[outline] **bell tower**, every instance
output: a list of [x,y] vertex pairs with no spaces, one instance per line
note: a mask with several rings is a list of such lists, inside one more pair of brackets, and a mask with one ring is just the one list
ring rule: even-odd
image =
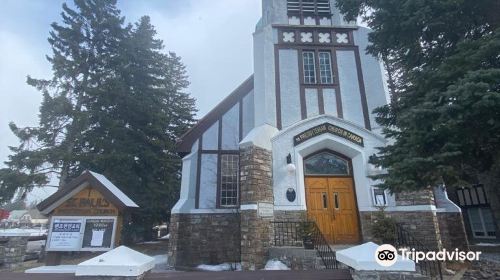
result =
[[262,17],[257,25],[254,35],[254,78],[255,108],[259,108],[260,113],[255,115],[255,126],[267,124],[281,130],[302,120],[325,114],[349,121],[367,130],[378,130],[377,126],[371,113],[375,108],[386,104],[388,99],[381,64],[375,57],[365,54],[369,30],[352,22],[345,21],[335,5],[335,0],[263,0],[262,5]]

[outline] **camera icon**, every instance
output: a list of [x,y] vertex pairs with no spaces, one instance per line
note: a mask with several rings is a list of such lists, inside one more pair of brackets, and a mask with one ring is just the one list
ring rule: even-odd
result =
[[378,259],[383,261],[388,260],[390,261],[394,259],[395,257],[395,252],[388,250],[382,250],[384,251],[379,251],[377,255]]
[[375,254],[374,256],[377,263],[382,266],[387,267],[391,266],[395,264],[397,260],[397,251],[395,247],[391,245],[387,244],[383,244],[376,249]]

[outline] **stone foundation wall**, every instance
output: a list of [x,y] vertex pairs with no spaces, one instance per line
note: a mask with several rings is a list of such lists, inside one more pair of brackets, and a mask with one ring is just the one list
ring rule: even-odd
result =
[[435,205],[435,201],[433,192],[430,188],[425,190],[418,191],[412,192],[403,192],[397,193],[395,194],[396,204],[398,206],[422,205]]
[[218,264],[226,262],[240,262],[240,216],[238,213],[230,214],[173,214],[171,217],[171,223],[169,247],[168,252],[170,265],[176,267],[192,267],[201,264]]
[[452,213],[444,212],[442,213],[438,212],[437,215],[443,248],[450,250],[454,250],[456,248],[465,251],[469,250],[469,246],[465,230],[464,222],[462,217],[462,213]]
[[20,266],[23,264],[25,254],[28,240],[28,236],[19,237],[21,236],[10,236],[8,237],[0,237],[0,266],[10,269]]
[[424,276],[420,274],[416,273],[409,272],[393,271],[353,271],[352,274],[353,280],[364,280],[368,279],[373,280],[387,280],[391,279],[398,280],[428,280],[432,279],[428,276]]
[[[386,211],[386,215],[395,219],[406,230],[415,238],[426,245],[431,250],[437,250],[442,247],[439,230],[438,219],[436,213],[431,211],[398,211],[390,212]],[[376,221],[376,212],[360,212],[361,229],[364,242],[371,241],[374,239],[371,229],[371,225]]]

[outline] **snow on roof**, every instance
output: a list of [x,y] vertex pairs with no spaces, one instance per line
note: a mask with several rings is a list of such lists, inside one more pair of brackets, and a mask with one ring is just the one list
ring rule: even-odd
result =
[[19,219],[24,215],[29,212],[27,211],[29,210],[14,210],[10,212],[9,216],[9,220],[12,220]]
[[85,183],[89,183],[106,197],[111,200],[110,202],[121,209],[124,208],[135,208],[140,207],[103,175],[98,173],[86,170],[79,176],[71,181],[63,187],[53,194],[38,204],[37,207],[40,212],[47,215],[57,207],[73,196],[85,186]]
[[140,207],[134,202],[125,194],[117,187],[103,175],[92,171],[87,171],[93,176],[104,186],[111,192],[121,201],[128,207]]

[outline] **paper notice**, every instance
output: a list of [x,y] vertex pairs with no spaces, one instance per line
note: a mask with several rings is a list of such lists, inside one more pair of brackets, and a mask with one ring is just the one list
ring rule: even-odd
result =
[[91,244],[89,244],[93,247],[101,247],[103,244],[104,230],[92,230],[92,235]]

